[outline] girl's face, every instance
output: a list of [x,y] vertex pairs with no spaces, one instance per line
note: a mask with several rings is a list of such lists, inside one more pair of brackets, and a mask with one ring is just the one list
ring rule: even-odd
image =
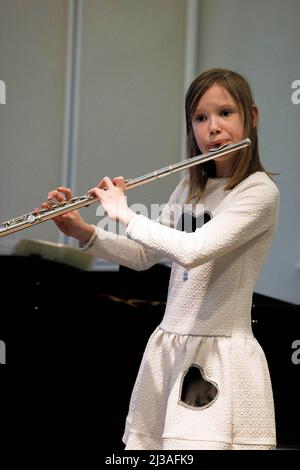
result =
[[[226,144],[236,143],[244,138],[244,118],[230,93],[223,87],[215,83],[208,89],[200,99],[193,117],[192,118],[192,127],[197,144],[202,153],[206,153],[212,149],[216,149],[220,146]],[[215,159],[217,173],[217,177],[228,177],[233,164],[235,156],[238,152],[233,152],[229,154]]]

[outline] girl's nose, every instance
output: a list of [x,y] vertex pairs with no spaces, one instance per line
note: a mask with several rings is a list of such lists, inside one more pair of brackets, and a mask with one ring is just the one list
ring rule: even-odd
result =
[[209,130],[210,134],[214,135],[215,134],[220,133],[221,130],[219,125],[218,122],[217,118],[213,117],[210,119],[209,126]]

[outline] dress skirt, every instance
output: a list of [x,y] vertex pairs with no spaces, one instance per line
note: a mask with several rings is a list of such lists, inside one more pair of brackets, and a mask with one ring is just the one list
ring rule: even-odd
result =
[[[128,450],[154,450],[245,449],[273,449],[276,445],[276,434],[272,388],[265,354],[254,336],[250,335],[235,334],[231,336],[203,336],[174,334],[157,327],[151,336],[146,347],[131,398],[123,440]],[[210,401],[201,405],[189,404],[188,400],[183,400],[183,385],[190,369],[200,371],[205,383],[214,390]]]

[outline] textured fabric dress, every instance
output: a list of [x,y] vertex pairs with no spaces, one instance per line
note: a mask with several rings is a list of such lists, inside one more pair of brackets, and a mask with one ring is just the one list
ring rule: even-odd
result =
[[[228,191],[224,191],[227,178],[209,178],[204,194],[193,209],[194,216],[199,219],[205,214],[207,222],[192,231],[178,229],[188,192],[187,177],[183,178],[174,191],[159,220],[153,221],[140,214],[133,218],[126,229],[126,236],[119,236],[99,228],[83,249],[96,256],[113,261],[137,270],[147,269],[164,257],[173,261],[169,285],[167,304],[163,320],[151,336],[145,350],[132,395],[123,440],[127,449],[267,449],[276,446],[275,420],[272,388],[265,354],[253,335],[251,327],[251,311],[253,290],[276,229],[279,203],[279,192],[276,186],[264,172],[256,172]],[[184,399],[183,388],[190,371],[196,371],[204,384],[210,386],[210,401],[194,403]]]

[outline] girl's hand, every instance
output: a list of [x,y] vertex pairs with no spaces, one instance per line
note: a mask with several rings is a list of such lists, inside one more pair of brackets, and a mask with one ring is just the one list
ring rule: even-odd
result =
[[[78,239],[80,242],[85,243],[90,239],[94,232],[94,228],[85,221],[77,210],[69,212],[65,214],[59,215],[52,219],[55,223],[61,232],[68,236]],[[56,203],[60,203],[66,200],[69,201],[73,197],[70,189],[65,187],[58,187],[58,188],[49,192],[47,200],[41,204],[42,208],[50,209],[52,205]],[[38,213],[39,209],[38,208],[34,210]]]
[[98,198],[103,208],[107,214],[110,219],[115,220],[127,226],[130,221],[132,217],[136,215],[132,210],[128,208],[127,202],[127,198],[124,193],[126,186],[125,182],[123,177],[117,177],[112,180],[108,177],[104,177],[100,182],[97,187],[90,190],[87,192],[91,195]]

